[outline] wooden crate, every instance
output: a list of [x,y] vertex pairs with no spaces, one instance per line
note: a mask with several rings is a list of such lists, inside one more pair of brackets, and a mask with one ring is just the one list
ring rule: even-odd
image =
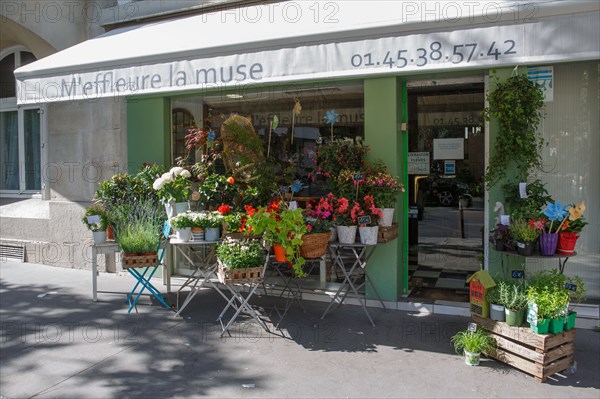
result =
[[122,265],[123,269],[135,268],[152,267],[158,267],[158,258],[157,253],[133,254],[124,253],[122,257]]
[[380,226],[379,225],[378,234],[378,243],[386,243],[393,240],[397,239],[398,235],[398,224],[393,222],[392,226],[386,226],[388,227]]
[[473,319],[480,327],[488,331],[497,342],[497,350],[489,355],[502,362],[510,365],[533,376],[538,382],[543,382],[551,375],[565,370],[571,367],[574,361],[574,352],[575,328],[558,334],[536,334],[528,328],[520,327],[512,327],[503,322],[498,322],[473,315]]

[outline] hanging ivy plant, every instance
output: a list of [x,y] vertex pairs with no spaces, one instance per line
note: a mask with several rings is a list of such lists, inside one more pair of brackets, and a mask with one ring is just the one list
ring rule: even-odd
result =
[[499,82],[495,90],[488,94],[489,107],[484,109],[483,116],[488,121],[493,119],[498,123],[499,131],[494,147],[495,150],[489,161],[485,178],[488,189],[504,178],[509,167],[514,165],[519,179],[523,180],[527,177],[532,169],[541,167],[541,151],[546,143],[537,130],[543,116],[544,95],[541,89],[524,75],[515,75],[503,82]]

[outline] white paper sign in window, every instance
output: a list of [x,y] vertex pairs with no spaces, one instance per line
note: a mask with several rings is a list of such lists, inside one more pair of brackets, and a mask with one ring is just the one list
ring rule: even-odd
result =
[[460,160],[464,159],[464,138],[453,138],[449,139],[433,139],[434,155],[434,160]]

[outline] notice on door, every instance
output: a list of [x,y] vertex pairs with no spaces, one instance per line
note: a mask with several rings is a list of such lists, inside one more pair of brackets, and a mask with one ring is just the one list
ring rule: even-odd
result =
[[428,175],[430,172],[430,152],[408,152],[408,175]]
[[464,159],[464,138],[452,138],[450,139],[433,139],[434,156],[434,160],[460,160]]

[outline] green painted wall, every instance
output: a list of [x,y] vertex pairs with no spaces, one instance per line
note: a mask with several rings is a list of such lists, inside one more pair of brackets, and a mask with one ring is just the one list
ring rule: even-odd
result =
[[168,98],[135,98],[127,100],[127,137],[128,159],[128,168],[129,172],[134,172],[138,170],[142,164],[146,162],[162,164],[170,166],[170,135],[166,133],[170,131],[170,104]]
[[[398,78],[393,77],[365,79],[364,83],[365,143],[371,147],[369,159],[381,159],[386,165],[390,173],[401,176],[405,176],[405,161],[403,155],[405,151],[406,134],[401,131],[404,105],[402,99],[405,88]],[[405,292],[407,268],[405,260],[406,252],[402,250],[406,237],[404,224],[406,220],[405,203],[405,196],[401,196],[398,201],[396,207],[395,219],[399,226],[399,238],[388,243],[379,245],[370,261],[367,271],[382,299],[391,301],[395,301]],[[373,299],[374,295],[372,287],[367,286],[367,298]]]

